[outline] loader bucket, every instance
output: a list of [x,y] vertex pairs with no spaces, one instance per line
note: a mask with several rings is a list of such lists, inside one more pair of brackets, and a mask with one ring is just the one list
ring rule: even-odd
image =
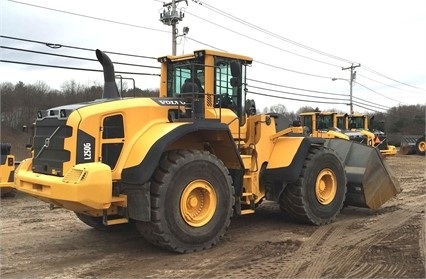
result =
[[384,160],[378,149],[352,141],[337,139],[327,139],[325,145],[337,152],[344,162],[347,176],[347,192],[345,204],[360,207],[375,209],[379,208],[383,204],[397,194],[401,192],[401,188],[399,182],[394,175],[390,168]]

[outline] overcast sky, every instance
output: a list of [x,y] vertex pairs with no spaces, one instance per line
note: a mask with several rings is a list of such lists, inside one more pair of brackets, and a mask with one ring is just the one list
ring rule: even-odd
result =
[[[250,92],[247,97],[256,100],[258,108],[275,104],[284,104],[289,111],[295,111],[302,106],[318,107],[323,110],[334,108],[349,112],[349,83],[350,71],[341,69],[359,64],[352,94],[355,112],[382,111],[394,106],[426,103],[426,0],[362,0],[354,1],[336,0],[258,1],[236,0],[201,0],[202,5],[189,0],[187,6],[185,2],[178,3],[178,10],[186,14],[178,26],[180,35],[184,26],[190,27],[187,37],[178,37],[177,55],[205,48],[221,50],[253,57],[254,62],[248,73]],[[0,0],[1,16],[0,35],[38,42],[45,42],[80,48],[94,49],[156,58],[172,53],[171,27],[159,21],[164,2],[155,0],[87,1],[24,0],[20,1]],[[92,69],[101,69],[100,63],[8,49],[13,48],[95,59],[95,52],[63,47],[54,49],[42,44],[13,39],[0,38],[0,60]],[[60,89],[64,82],[72,80],[85,85],[103,84],[103,73],[49,68],[9,63],[0,63],[0,82],[15,82],[22,81],[28,85],[42,80],[52,88]],[[154,68],[128,67],[115,65],[116,71],[146,73],[151,75],[122,75],[134,79],[138,88],[159,88],[158,70]],[[113,62],[122,62],[142,65],[159,66],[155,59],[110,55]],[[278,96],[285,99],[268,97],[254,93]]]

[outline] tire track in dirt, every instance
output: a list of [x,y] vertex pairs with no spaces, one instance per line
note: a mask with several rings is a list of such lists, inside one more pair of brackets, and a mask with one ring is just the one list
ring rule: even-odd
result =
[[[345,277],[353,271],[355,265],[357,276],[362,277],[371,276],[371,270],[367,270],[363,273],[356,264],[364,253],[367,251],[368,247],[385,237],[412,217],[413,213],[409,211],[401,210],[393,211],[365,221],[370,223],[363,228],[355,230],[350,228],[353,222],[352,220],[339,220],[338,222],[324,226],[315,231],[309,240],[303,243],[299,250],[295,253],[291,255],[289,260],[284,262],[282,266],[282,272],[278,273],[278,278],[301,277],[308,278],[326,276],[330,274],[334,276]],[[345,246],[337,246],[336,243],[343,243]],[[388,268],[397,270],[399,267],[388,267]],[[396,275],[401,272],[395,271]]]
[[425,273],[426,271],[426,216],[424,210],[423,212],[422,219],[423,223],[421,227],[420,235],[419,239],[419,243],[420,251],[421,256],[424,267]]
[[382,277],[379,275],[384,274],[392,274],[392,278],[400,278],[405,277],[406,273],[407,272],[394,265],[382,264],[373,263],[375,264],[367,263],[362,263],[358,265],[356,270],[354,270],[345,277],[356,278],[363,278]]
[[[354,218],[342,219],[334,223],[319,227],[309,238],[302,240],[298,243],[288,239],[283,241],[277,238],[270,241],[260,241],[256,247],[247,251],[234,246],[235,257],[229,261],[223,262],[217,262],[215,266],[204,266],[202,276],[214,278],[273,278],[314,278],[334,276],[343,277],[362,277],[381,276],[381,274],[388,274],[392,277],[400,277],[407,273],[402,266],[395,264],[362,263],[361,259],[371,246],[379,242],[413,218],[413,211],[401,210],[391,207],[391,210],[362,220],[363,224],[357,224],[358,229],[354,229]],[[192,271],[186,274],[188,278],[195,275]],[[245,257],[253,254],[257,256]]]

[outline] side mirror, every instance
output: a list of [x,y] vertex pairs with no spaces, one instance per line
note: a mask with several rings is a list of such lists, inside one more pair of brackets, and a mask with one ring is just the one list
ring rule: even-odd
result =
[[241,85],[240,79],[236,77],[232,77],[230,80],[230,85],[233,87],[237,87]]
[[231,61],[230,65],[232,78],[230,80],[230,85],[233,87],[239,87],[241,84],[241,64],[237,61]]
[[231,61],[230,65],[231,69],[231,73],[234,78],[240,78],[241,74],[241,63],[237,61]]

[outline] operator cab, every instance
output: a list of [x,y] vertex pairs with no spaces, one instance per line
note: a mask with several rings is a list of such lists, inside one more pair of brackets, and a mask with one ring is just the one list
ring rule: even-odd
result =
[[326,132],[330,130],[335,130],[334,123],[334,121],[335,113],[319,112],[306,112],[300,114],[302,125],[307,128],[305,129],[310,132],[308,133],[317,132],[322,133]]
[[228,53],[209,50],[203,50],[201,51],[196,51],[192,54],[177,56],[168,56],[159,58],[158,61],[162,63],[162,71],[160,89],[160,97],[164,97],[182,100],[185,102],[185,113],[179,116],[186,118],[192,118],[196,120],[207,120],[214,119],[219,120],[223,115],[231,113],[239,118],[239,125],[243,125],[245,121],[246,110],[245,109],[246,100],[245,96],[246,76],[246,67],[252,63],[252,59],[248,57]]

